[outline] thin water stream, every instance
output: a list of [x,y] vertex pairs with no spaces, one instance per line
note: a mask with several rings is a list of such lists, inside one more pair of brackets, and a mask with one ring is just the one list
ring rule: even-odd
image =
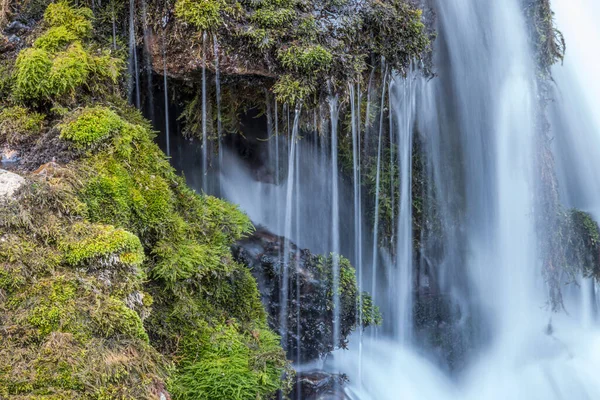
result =
[[[368,288],[384,317],[383,326],[357,331],[350,341],[350,351],[336,351],[324,368],[349,374],[348,397],[363,400],[438,400],[513,399],[517,400],[600,399],[600,384],[594,375],[600,366],[600,336],[597,331],[598,289],[591,279],[580,277],[565,293],[565,312],[553,313],[548,305],[548,288],[542,274],[539,226],[535,217],[541,198],[537,190],[536,145],[539,133],[535,118],[540,111],[535,61],[520,0],[433,0],[438,19],[433,64],[437,76],[428,80],[412,69],[403,76],[385,67],[360,85],[349,85],[346,98],[331,96],[323,109],[307,109],[312,128],[301,126],[302,109],[279,104],[266,93],[265,155],[253,165],[222,142],[218,42],[213,38],[217,111],[218,169],[210,165],[207,119],[206,59],[202,59],[202,181],[205,192],[209,173],[218,175],[219,194],[242,207],[254,222],[284,237],[279,325],[286,344],[288,315],[294,302],[299,308],[299,288],[289,288],[290,242],[319,254],[338,253],[350,259],[356,268],[359,288]],[[554,0],[558,23],[570,45],[564,66],[555,66],[554,102],[547,108],[555,142],[554,150],[561,200],[566,206],[584,209],[600,219],[600,117],[593,111],[600,106],[600,80],[595,72],[600,48],[588,38],[600,38],[596,22],[600,9],[592,0]],[[340,341],[339,258],[333,256],[334,344]],[[367,174],[363,167],[370,156],[374,161],[374,193],[363,192]],[[391,202],[391,238],[382,238],[382,207]],[[439,315],[423,324],[422,306],[438,305]],[[421,207],[424,228],[414,237],[414,207]],[[351,159],[340,158],[341,140],[351,140]],[[423,171],[413,171],[415,144],[419,145]],[[414,195],[415,179],[427,179],[426,192]],[[384,171],[396,171],[398,180],[390,183]],[[351,163],[352,171],[339,172],[343,161]],[[387,249],[382,249],[382,239],[392,239]],[[349,138],[341,126],[349,122]]]

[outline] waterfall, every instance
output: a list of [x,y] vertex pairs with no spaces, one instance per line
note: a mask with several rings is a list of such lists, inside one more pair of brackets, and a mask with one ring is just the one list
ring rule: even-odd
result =
[[129,79],[130,101],[135,103],[136,106],[139,110],[141,103],[139,81],[139,68],[137,56],[137,52],[135,28],[135,23],[136,19],[135,12],[135,0],[130,0],[129,11],[129,62],[128,67],[129,71]]
[[[412,312],[413,274],[412,251],[413,245],[412,232],[412,135],[415,112],[415,77],[411,75],[405,78],[396,76],[392,80],[395,84],[389,88],[390,97],[390,114],[396,115],[395,122],[397,134],[399,183],[399,209],[397,219],[392,216],[392,223],[397,222],[396,249],[396,279],[392,281],[394,286],[393,291],[397,300],[397,310],[394,315],[396,320],[395,333],[395,338],[403,343],[409,342],[412,331]],[[392,206],[394,203],[394,197],[392,197]],[[394,142],[390,141],[390,145]]]
[[[360,116],[360,109],[361,105],[360,96],[360,85],[358,88],[356,95],[358,102],[358,108],[355,103],[355,93],[354,86],[350,85],[350,91],[351,117],[353,173],[354,229],[354,263],[357,274],[358,298],[358,314],[359,346],[362,346],[363,324],[363,303],[362,292],[363,284],[362,280],[363,270],[362,259],[363,255],[362,248],[363,243],[362,232],[362,216],[361,193],[361,163],[360,132],[361,123]],[[361,364],[360,356],[362,348],[359,348],[358,377],[360,383],[361,370],[360,372]]]
[[[383,315],[383,326],[363,333],[361,328],[350,339],[348,351],[338,350],[324,368],[347,374],[350,380],[345,394],[352,400],[497,400],[600,399],[600,387],[594,374],[600,364],[598,283],[582,273],[565,282],[565,312],[553,313],[548,305],[548,288],[541,269],[545,249],[539,245],[547,227],[537,225],[540,204],[538,156],[542,90],[521,0],[432,0],[438,35],[434,43],[433,77],[423,77],[415,64],[407,71],[393,71],[382,59],[381,78],[372,70],[366,90],[366,114],[363,110],[361,85],[350,85],[345,93],[331,94],[322,108],[313,110],[314,138],[304,129],[311,115],[301,115],[300,107],[281,106],[266,93],[266,116],[262,116],[268,141],[258,134],[251,150],[252,161],[222,141],[219,126],[219,179],[222,197],[240,205],[254,223],[285,237],[279,263],[282,273],[279,323],[284,347],[293,334],[300,345],[300,331],[287,332],[289,318],[300,305],[300,287],[290,287],[291,241],[315,253],[332,254],[334,347],[340,344],[340,254],[354,261],[359,289],[369,288]],[[553,67],[556,85],[552,87],[548,112],[561,202],[600,217],[600,118],[595,111],[600,105],[600,82],[595,71],[600,47],[589,38],[600,38],[596,22],[600,10],[593,0],[555,0],[557,21],[571,47],[564,64]],[[203,182],[208,168],[206,113],[206,50],[202,54]],[[218,124],[221,120],[218,45],[214,37]],[[351,138],[352,171],[340,170],[341,159],[350,163],[348,142]],[[362,190],[370,180],[370,167],[375,175],[371,198]],[[362,297],[359,291],[359,323],[363,322]],[[381,235],[391,218],[390,238]]]
[[[300,176],[300,168],[299,161],[301,157],[301,146],[296,146],[296,154],[294,155],[295,189],[294,203],[295,203],[294,211],[295,219],[294,223],[296,231],[295,233],[295,237],[300,237],[302,231],[300,209],[300,198],[299,194],[301,193]],[[296,364],[301,365],[303,361],[301,355],[302,346],[301,325],[301,290],[300,279],[296,279],[296,285],[295,290],[296,296],[295,300],[296,314]],[[297,399],[301,400],[302,388],[301,381],[296,384]],[[300,266],[300,252],[295,252],[295,261],[296,266]],[[297,126],[293,126],[295,130],[299,130]],[[298,116],[293,123],[297,124],[296,120]]]
[[[567,206],[579,209],[590,213],[596,221],[600,221],[600,179],[597,173],[600,157],[600,118],[597,111],[599,105],[600,83],[594,65],[598,62],[600,30],[597,25],[597,19],[600,15],[600,8],[597,3],[587,0],[575,0],[571,2],[556,0],[553,4],[558,26],[567,41],[567,50],[564,64],[557,64],[552,71],[556,83],[554,97],[551,110],[551,120],[553,128],[554,146],[561,199]],[[567,301],[567,309],[572,313],[577,313],[583,325],[589,327],[595,326],[598,322],[598,288],[593,278],[578,277],[581,290],[573,291]]]
[[[392,271],[396,273],[389,296],[377,302],[391,302],[392,323],[398,324],[391,338],[379,337],[366,343],[362,351],[361,383],[352,371],[347,370],[353,386],[347,390],[351,399],[466,399],[600,399],[600,387],[592,372],[600,363],[599,339],[595,329],[582,330],[592,324],[596,290],[590,280],[581,279],[581,289],[573,287],[574,300],[567,299],[567,310],[584,310],[551,314],[540,264],[541,257],[535,215],[540,199],[535,183],[540,179],[536,166],[536,116],[539,112],[536,70],[521,2],[482,0],[441,0],[434,2],[439,32],[435,47],[436,78],[428,81],[408,75],[407,79],[394,78],[390,96],[400,185],[395,187],[399,207],[396,216],[396,257]],[[567,42],[576,46],[572,65],[568,56],[564,66],[555,66],[558,101],[550,106],[559,181],[563,202],[594,213],[600,210],[597,168],[600,120],[595,112],[600,94],[594,59],[600,54],[589,47],[590,37],[600,37],[595,21],[599,7],[586,0],[571,1],[557,1],[557,22],[564,21],[574,32],[565,31]],[[402,267],[411,263],[411,162],[412,140],[417,131],[423,144],[435,210],[425,217],[437,221],[422,237],[421,256],[431,264],[423,273],[429,278],[419,283],[419,296],[438,297],[449,309],[451,328],[436,327],[436,333],[443,344],[409,340],[416,328],[405,322],[419,319],[408,315],[413,308],[411,297],[414,280]],[[339,353],[337,368],[359,361],[359,352]],[[445,346],[450,346],[453,365],[446,367],[439,357]],[[458,380],[445,371],[457,365],[461,368]]]
[[290,150],[288,158],[288,173],[286,185],[285,219],[284,222],[284,250],[283,259],[281,265],[283,269],[281,286],[280,301],[280,332],[284,349],[287,349],[287,327],[289,296],[289,264],[293,261],[290,259],[291,249],[291,242],[293,223],[292,218],[293,214],[295,178],[296,178],[295,170],[296,166],[296,146],[301,108],[301,106],[297,105],[294,118],[290,141]]
[[165,26],[163,26],[161,38],[162,49],[163,63],[163,79],[164,101],[165,134],[166,148],[166,155],[169,156],[171,155],[170,148],[170,142],[169,109],[168,79],[167,74],[167,58],[165,38]]
[[339,280],[340,265],[339,264],[340,245],[339,230],[339,194],[338,171],[338,121],[339,113],[338,98],[333,96],[328,99],[330,110],[331,134],[331,158],[332,162],[331,175],[331,189],[332,193],[331,200],[331,216],[332,234],[331,238],[333,281],[333,320],[334,324],[333,335],[333,342],[334,348],[338,346],[340,341],[340,309]]
[[206,41],[207,33],[203,31],[202,40],[202,94],[201,92],[202,100],[202,173],[203,177],[202,180],[202,188],[204,193],[209,193],[208,180],[209,180],[208,173],[209,158],[207,130],[207,104],[206,81]]
[[143,39],[144,45],[143,50],[144,66],[144,70],[146,77],[146,109],[150,120],[155,124],[154,103],[153,76],[153,72],[151,54],[149,46],[150,40],[150,28],[148,24],[148,17],[146,0],[142,0],[142,10],[143,32]]
[[379,124],[379,131],[377,145],[376,177],[375,192],[374,219],[373,229],[372,258],[371,268],[372,272],[371,283],[371,295],[374,303],[377,304],[377,293],[379,288],[377,287],[378,261],[379,233],[380,195],[381,185],[380,187],[381,170],[382,148],[384,112],[385,96],[386,83],[388,74],[387,69],[386,69],[383,75],[380,107]]
[[[215,61],[215,87],[216,91],[215,98],[216,96],[217,127],[218,149],[218,164],[220,170],[223,162],[222,124],[221,117],[221,86],[220,79],[219,56],[219,48],[217,36],[213,34],[214,63]],[[270,104],[267,99],[267,104],[271,105]],[[219,193],[221,189],[219,186]]]

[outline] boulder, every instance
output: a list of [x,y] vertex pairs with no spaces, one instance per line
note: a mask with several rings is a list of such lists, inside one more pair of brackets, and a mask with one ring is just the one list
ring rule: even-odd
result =
[[17,190],[25,183],[25,179],[19,175],[2,169],[0,169],[0,199],[4,199],[12,197]]
[[[232,249],[236,261],[248,267],[257,281],[263,303],[268,313],[269,326],[283,336],[283,345],[289,359],[297,363],[304,363],[321,358],[336,348],[344,348],[347,342],[346,337],[358,326],[358,293],[354,269],[345,258],[340,257],[340,342],[334,344],[333,339],[334,318],[333,311],[333,301],[332,256],[327,257],[313,254],[307,249],[301,249],[293,243],[289,242],[289,249],[286,253],[284,246],[288,241],[263,229],[259,228],[254,235],[238,242]],[[287,317],[285,331],[282,331],[280,316],[282,300],[281,291],[284,273],[287,267],[288,273]],[[379,310],[370,308],[370,298],[366,292],[363,296],[363,322],[365,326],[379,321]],[[376,318],[366,317],[367,314]]]
[[349,399],[344,392],[344,386],[347,382],[346,375],[335,374],[317,370],[298,372],[296,380],[296,384],[290,397],[291,399],[300,398],[307,400],[345,400]]

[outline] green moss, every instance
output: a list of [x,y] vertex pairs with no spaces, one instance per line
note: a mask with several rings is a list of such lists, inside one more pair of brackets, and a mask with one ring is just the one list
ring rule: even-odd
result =
[[84,8],[72,8],[65,0],[49,5],[44,18],[49,28],[35,42],[34,47],[21,51],[15,65],[15,81],[14,96],[18,101],[39,105],[52,101],[71,102],[87,93],[92,92],[96,95],[106,93],[110,86],[116,84],[120,72],[123,67],[123,61],[106,53],[99,55],[93,54],[80,40],[88,38],[91,32],[91,10]]
[[[347,330],[342,333],[345,338],[355,326],[356,315],[358,310],[363,313],[363,326],[377,325],[381,323],[382,319],[379,309],[373,303],[369,294],[365,292],[362,293],[362,299],[359,299],[358,292],[358,287],[356,279],[356,272],[349,260],[344,257],[332,253],[327,257],[319,256],[318,261],[318,267],[323,275],[328,290],[327,301],[329,310],[333,310],[334,293],[333,274],[333,263],[336,258],[339,270],[339,278],[338,293],[340,300],[340,317],[346,324]],[[359,310],[359,302],[362,301],[362,309]]]
[[16,98],[23,101],[36,100],[41,100],[47,97],[49,93],[49,87],[48,78],[53,65],[49,54],[46,50],[35,48],[30,48],[21,51],[18,56],[15,65],[15,83],[14,94]]
[[261,28],[281,28],[292,22],[296,16],[296,12],[292,9],[284,8],[265,8],[256,10],[252,15],[251,20]]
[[0,98],[8,99],[12,91],[13,85],[13,60],[0,60]]
[[[253,230],[250,220],[237,207],[216,198],[195,194],[177,174],[156,144],[150,124],[123,100],[108,94],[117,82],[123,63],[93,42],[103,34],[96,30],[92,36],[91,12],[60,1],[47,8],[44,29],[33,48],[22,50],[14,67],[14,97],[23,108],[3,109],[1,115],[26,127],[32,137],[40,128],[50,143],[60,143],[57,136],[71,144],[66,164],[47,166],[47,176],[33,175],[17,200],[0,203],[0,299],[3,333],[0,337],[0,397],[126,399],[152,398],[162,392],[168,374],[177,398],[268,398],[285,385],[281,376],[289,367],[275,334],[269,331],[255,280],[245,268],[233,262],[229,245]],[[196,19],[189,24],[205,30],[217,30],[242,7],[218,2],[179,1],[180,16]],[[197,370],[216,375],[203,376],[197,385],[191,381]],[[25,106],[49,112],[47,118],[29,111]],[[180,3],[197,5],[184,11]],[[217,376],[226,377],[209,389]],[[264,6],[276,7],[276,0]]]
[[128,338],[137,339],[147,342],[149,341],[148,335],[144,329],[140,316],[133,310],[127,307],[122,301],[113,298],[109,298],[99,307],[94,309],[91,314],[91,320],[96,326],[94,327],[106,337],[124,336]]
[[598,224],[591,215],[580,210],[573,209],[568,212],[564,218],[563,230],[565,231],[565,260],[567,264],[567,269],[575,276],[581,273],[587,276],[600,276],[600,228]]
[[60,97],[66,95],[75,98],[76,90],[87,82],[90,74],[89,60],[88,55],[81,44],[76,42],[70,45],[66,51],[58,53],[54,59],[49,77],[50,87],[50,95]]
[[174,399],[216,399],[246,400],[267,399],[280,387],[280,379],[285,367],[281,362],[279,338],[268,330],[260,329],[253,330],[251,334],[244,334],[235,324],[221,325],[189,338],[183,345],[188,358],[184,359],[179,368],[179,373],[169,386]]
[[221,257],[228,252],[222,249],[198,243],[190,240],[172,241],[168,239],[160,242],[153,248],[153,254],[157,260],[151,272],[153,278],[165,281],[168,284],[172,285],[178,281],[189,279],[193,277],[201,279],[205,275],[215,271],[221,266]]
[[43,114],[32,112],[25,108],[18,106],[4,108],[0,113],[0,139],[10,143],[20,142],[28,139],[35,138],[40,135],[45,118]]
[[332,54],[320,45],[306,47],[294,46],[279,51],[278,56],[282,65],[286,68],[296,72],[305,74],[326,72],[331,67],[333,60]]
[[311,94],[315,93],[315,88],[312,84],[296,79],[289,75],[285,75],[280,77],[273,87],[273,91],[276,96],[278,101],[282,104],[295,104],[299,101],[308,98]]
[[63,27],[70,32],[80,38],[84,38],[90,34],[92,29],[91,19],[93,18],[93,14],[91,10],[85,7],[75,8],[70,5],[67,1],[62,0],[55,3],[49,4],[44,14],[44,21],[51,27]]
[[65,277],[60,276],[55,278],[43,280],[33,286],[27,294],[27,299],[22,298],[22,301],[32,302],[34,306],[27,312],[27,322],[38,329],[38,336],[44,337],[55,331],[69,332],[75,334],[81,338],[88,334],[87,330],[83,326],[81,320],[79,319],[76,305],[77,291],[77,284],[73,281]]
[[63,26],[57,26],[51,28],[35,40],[34,47],[45,50],[49,52],[56,52],[65,48],[69,44],[74,41],[78,39],[77,35]]
[[73,224],[69,237],[59,245],[64,252],[64,257],[66,262],[72,265],[81,265],[82,263],[97,259],[106,259],[110,257],[119,257],[120,262],[127,265],[136,266],[140,265],[144,258],[143,250],[139,240],[136,236],[124,230],[115,228],[109,225],[96,225],[81,223]]
[[100,142],[106,139],[112,134],[117,133],[125,124],[116,113],[106,107],[98,106],[85,108],[77,112],[66,122],[60,126],[61,134],[61,138],[71,141],[77,148],[87,148]]
[[176,17],[181,19],[196,27],[198,29],[204,31],[213,30],[223,23],[220,13],[222,6],[221,0],[178,0],[175,4],[175,13]]

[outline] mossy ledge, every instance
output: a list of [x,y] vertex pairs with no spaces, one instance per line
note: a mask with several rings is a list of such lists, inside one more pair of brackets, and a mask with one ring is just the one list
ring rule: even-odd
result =
[[28,40],[33,46],[1,57],[14,79],[0,101],[0,146],[18,152],[21,160],[12,167],[27,181],[12,198],[0,201],[0,399],[269,399],[279,391],[287,391],[293,374],[277,335],[269,329],[256,284],[248,269],[234,261],[229,246],[254,230],[248,218],[234,206],[216,198],[195,194],[176,173],[156,144],[150,124],[121,98],[120,76],[125,62],[94,34],[91,10],[59,1],[48,6],[41,25]]

